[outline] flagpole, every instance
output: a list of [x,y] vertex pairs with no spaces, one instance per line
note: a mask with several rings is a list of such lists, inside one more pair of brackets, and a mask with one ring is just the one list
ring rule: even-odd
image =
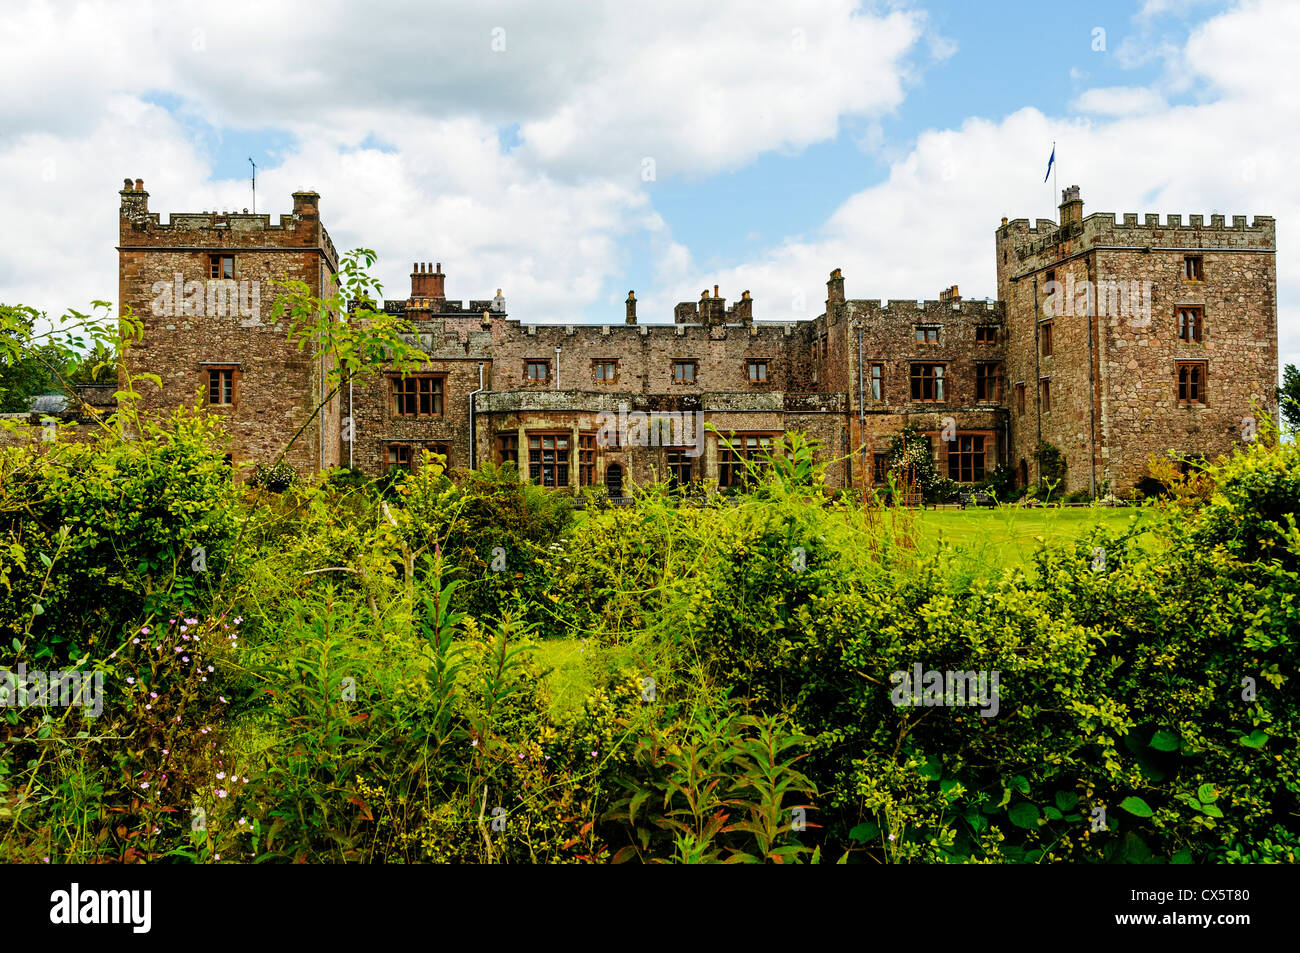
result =
[[[1060,194],[1057,188],[1057,164],[1053,161],[1053,199],[1052,203],[1054,207],[1056,202],[1056,195]],[[1055,151],[1056,143],[1054,140],[1053,145],[1053,157]],[[1052,218],[1056,218],[1055,214],[1053,214]]]

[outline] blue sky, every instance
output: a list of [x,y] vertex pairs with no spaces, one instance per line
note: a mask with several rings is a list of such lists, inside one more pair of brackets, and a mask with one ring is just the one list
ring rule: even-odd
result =
[[[992,233],[1001,216],[1047,217],[1058,199],[1041,179],[1055,139],[1060,185],[1080,184],[1087,211],[1275,215],[1281,237],[1300,214],[1300,184],[1289,168],[1300,141],[1291,91],[1299,85],[1300,5],[1286,0],[1153,0],[1080,3],[775,0],[664,0],[651,4],[490,2],[287,0],[283,3],[18,0],[0,14],[0,201],[32,226],[29,240],[0,249],[0,294],[56,312],[115,294],[116,189],[124,176],[144,178],[158,212],[247,207],[250,156],[258,161],[258,210],[285,213],[295,188],[319,190],[323,217],[338,248],[373,247],[388,295],[405,296],[411,261],[442,261],[451,298],[483,298],[503,287],[511,314],[531,322],[619,321],[627,289],[636,289],[643,320],[671,320],[672,305],[718,283],[729,300],[751,289],[757,318],[787,319],[818,314],[827,272],[840,266],[852,297],[931,297],[953,282],[974,297],[993,293]],[[1279,257],[1281,351],[1300,361],[1300,271]]]

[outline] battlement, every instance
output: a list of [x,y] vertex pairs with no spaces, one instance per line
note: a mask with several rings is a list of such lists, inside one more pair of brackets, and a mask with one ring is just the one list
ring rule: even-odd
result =
[[1246,215],[1233,215],[1229,226],[1225,214],[1210,214],[1208,225],[1203,214],[1189,214],[1185,224],[1181,213],[1167,213],[1162,221],[1159,213],[1145,213],[1139,223],[1139,213],[1122,213],[1119,220],[1113,212],[1095,212],[1083,217],[1083,203],[1077,185],[1063,191],[1059,221],[1038,218],[1032,227],[1028,219],[1003,220],[996,233],[999,246],[1012,248],[1020,263],[1039,256],[1052,256],[1066,242],[1072,243],[1074,252],[1104,246],[1150,249],[1157,247],[1184,248],[1272,249],[1275,244],[1275,221],[1273,217],[1256,215],[1249,225]]
[[963,318],[985,321],[1001,321],[1005,315],[1005,303],[992,299],[968,299],[956,300],[946,298],[937,300],[915,299],[850,299],[847,303],[852,314],[883,319],[897,318],[914,321],[921,317],[936,321],[941,321],[955,314]]
[[227,211],[173,212],[164,223],[160,212],[149,212],[147,192],[142,179],[124,179],[124,186],[120,193],[120,222],[121,244],[128,247],[154,245],[229,248],[274,246],[279,247],[318,247],[324,252],[332,267],[337,268],[338,252],[319,218],[319,194],[312,191],[293,192],[293,212],[279,215],[277,224],[273,224],[271,214]]

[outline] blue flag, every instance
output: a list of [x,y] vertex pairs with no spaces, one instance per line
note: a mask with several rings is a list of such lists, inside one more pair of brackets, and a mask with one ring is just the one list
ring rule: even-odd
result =
[[1045,173],[1044,184],[1046,182],[1051,173],[1052,166],[1054,162],[1055,152],[1054,144],[1051,155],[1050,155],[1046,175]]

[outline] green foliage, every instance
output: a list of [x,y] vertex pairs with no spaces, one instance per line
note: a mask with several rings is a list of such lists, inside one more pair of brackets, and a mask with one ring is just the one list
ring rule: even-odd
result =
[[1286,364],[1283,373],[1283,382],[1277,393],[1280,414],[1284,424],[1293,431],[1300,430],[1300,369],[1293,364]]
[[888,454],[888,468],[892,484],[897,486],[899,492],[917,492],[926,503],[946,502],[953,496],[955,489],[953,482],[940,474],[935,463],[933,451],[929,437],[914,426],[908,426],[891,439]]

